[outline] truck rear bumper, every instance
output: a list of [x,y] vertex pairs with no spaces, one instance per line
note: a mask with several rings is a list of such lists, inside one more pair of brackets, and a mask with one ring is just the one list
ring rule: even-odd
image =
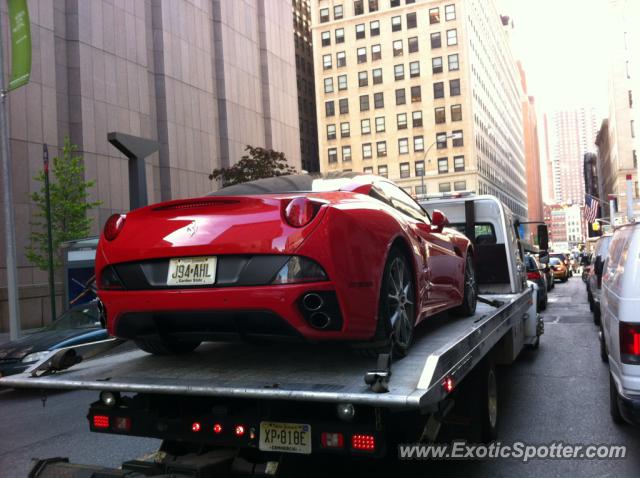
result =
[[640,426],[640,397],[636,396],[632,397],[626,397],[622,395],[618,394],[618,405],[620,413],[627,422],[633,425]]

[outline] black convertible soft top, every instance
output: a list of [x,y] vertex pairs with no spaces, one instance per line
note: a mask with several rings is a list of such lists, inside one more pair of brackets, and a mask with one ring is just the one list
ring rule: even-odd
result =
[[[358,173],[349,172],[345,173],[340,172],[326,175],[314,174],[289,175],[260,179],[248,182],[225,187],[208,194],[210,196],[237,196],[302,192],[308,192],[338,190],[343,186],[351,183],[353,178],[359,175]],[[329,188],[329,180],[333,183]]]

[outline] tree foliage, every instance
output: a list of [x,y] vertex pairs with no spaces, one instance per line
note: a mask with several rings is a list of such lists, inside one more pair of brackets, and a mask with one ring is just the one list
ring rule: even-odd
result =
[[227,168],[214,169],[208,179],[215,180],[221,179],[223,187],[255,180],[263,178],[294,174],[296,173],[296,169],[288,165],[285,153],[269,149],[247,145],[245,149],[247,152],[237,163]]
[[[62,252],[60,248],[60,243],[85,237],[90,233],[91,225],[91,219],[86,215],[89,210],[98,206],[101,202],[88,202],[89,194],[88,189],[95,185],[95,181],[85,181],[83,159],[81,155],[76,154],[77,148],[67,136],[62,151],[62,155],[53,158],[50,170],[50,197],[54,270],[62,266]],[[29,261],[42,270],[48,270],[48,243],[46,215],[45,174],[42,170],[34,179],[42,184],[40,190],[31,194],[31,199],[36,206],[29,245],[26,249],[26,255]]]

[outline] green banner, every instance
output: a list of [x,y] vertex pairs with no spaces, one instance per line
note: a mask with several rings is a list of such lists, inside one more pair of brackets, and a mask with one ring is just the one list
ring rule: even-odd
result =
[[11,76],[8,89],[13,90],[28,83],[31,70],[31,63],[32,49],[31,44],[30,21],[28,11],[27,0],[7,0],[8,4],[9,19],[11,35]]

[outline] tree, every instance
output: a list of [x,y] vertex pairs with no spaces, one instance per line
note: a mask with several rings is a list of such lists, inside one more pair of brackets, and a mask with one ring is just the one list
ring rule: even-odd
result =
[[[61,156],[54,157],[52,163],[50,189],[50,195],[54,270],[62,266],[62,253],[59,246],[63,242],[86,237],[90,232],[91,220],[86,213],[102,203],[88,201],[89,194],[88,189],[95,185],[95,181],[85,181],[83,159],[81,155],[76,154],[77,148],[67,136],[65,140]],[[27,259],[42,270],[48,270],[48,245],[46,215],[46,199],[44,186],[45,174],[42,170],[34,179],[42,183],[41,190],[31,194],[31,199],[36,207],[35,220],[31,222],[32,230],[30,237],[30,243],[26,250]]]
[[223,187],[255,180],[259,179],[285,175],[296,174],[295,168],[288,165],[285,154],[281,152],[269,149],[247,145],[245,149],[248,153],[244,155],[236,164],[227,168],[214,169],[209,176],[209,180],[214,180],[221,179]]

